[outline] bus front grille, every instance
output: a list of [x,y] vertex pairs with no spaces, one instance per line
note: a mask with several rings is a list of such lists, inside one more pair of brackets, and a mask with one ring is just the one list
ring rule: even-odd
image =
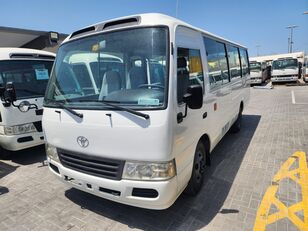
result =
[[96,156],[88,155],[80,153],[77,153],[61,149],[57,149],[60,161],[63,166],[68,168],[74,170],[87,174],[99,177],[115,180],[121,180],[123,170],[125,161],[110,159],[105,158]]

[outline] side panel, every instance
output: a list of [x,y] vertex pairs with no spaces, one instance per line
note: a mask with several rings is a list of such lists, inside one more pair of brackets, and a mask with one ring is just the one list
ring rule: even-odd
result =
[[[248,101],[250,88],[249,84],[249,75],[248,64],[246,64],[243,76],[231,80],[231,82],[223,80],[221,84],[220,83],[214,86],[210,86],[208,65],[207,62],[206,48],[203,42],[203,34],[190,29],[182,27],[178,27],[176,31],[175,44],[175,53],[174,62],[177,63],[177,57],[181,58],[178,54],[179,48],[183,48],[199,50],[201,55],[204,80],[204,89],[203,108],[195,110],[188,109],[187,116],[183,121],[175,124],[174,135],[173,155],[176,156],[179,179],[179,188],[184,188],[191,176],[191,172],[195,149],[198,142],[203,134],[206,134],[210,137],[211,151],[224,135],[225,135],[236,119],[238,115],[241,101],[246,105]],[[177,95],[174,95],[174,100],[175,116],[179,113],[185,114],[185,104],[177,102]],[[177,74],[177,64],[173,68],[176,81],[174,89],[177,89],[177,83],[178,79]]]

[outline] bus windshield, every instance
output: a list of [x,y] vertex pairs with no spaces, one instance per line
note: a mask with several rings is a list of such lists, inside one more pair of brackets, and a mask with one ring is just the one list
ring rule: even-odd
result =
[[166,27],[153,27],[149,28],[137,28],[99,34],[72,41],[62,45],[59,49],[52,75],[45,97],[44,106],[56,107],[57,102],[61,102],[68,106],[76,108],[101,108],[106,106],[102,101],[115,103],[122,106],[134,108],[151,108],[164,107],[166,102],[168,73],[168,31]]
[[7,60],[3,61],[0,61],[0,85],[5,86],[7,82],[13,82],[16,92],[17,99],[23,99],[39,97],[43,97],[45,93],[46,88],[51,71],[53,63],[53,61],[33,60]]
[[273,70],[278,69],[294,69],[298,68],[298,63],[297,59],[283,59],[279,60],[274,60],[272,66],[272,68]]
[[262,71],[261,70],[261,63],[259,62],[250,62],[250,70],[254,72]]

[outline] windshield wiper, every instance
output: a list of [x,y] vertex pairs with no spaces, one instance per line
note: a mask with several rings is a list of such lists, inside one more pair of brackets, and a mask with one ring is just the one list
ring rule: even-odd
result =
[[66,106],[64,103],[55,101],[53,102],[51,102],[57,105],[59,107],[66,110],[72,114],[79,117],[79,118],[83,118],[83,114],[75,111],[75,110],[72,109]]
[[117,101],[98,100],[78,100],[78,102],[97,102],[102,103],[106,105],[122,111],[126,111],[132,114],[145,118],[146,120],[150,118],[151,117],[147,114],[136,111],[129,108],[124,107],[117,105],[113,104],[116,103],[121,103]]

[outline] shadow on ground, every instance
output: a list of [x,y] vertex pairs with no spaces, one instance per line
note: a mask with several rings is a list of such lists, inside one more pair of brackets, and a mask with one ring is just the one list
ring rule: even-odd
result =
[[187,230],[189,229],[194,230],[199,229],[207,225],[215,217],[217,213],[237,213],[237,210],[230,208],[222,208],[248,148],[260,120],[260,116],[250,115],[243,115],[243,124],[241,132],[237,134],[227,134],[212,152],[212,166],[207,169],[204,185],[197,197],[192,197],[182,194],[175,203],[168,209],[159,211],[136,208],[109,201],[75,189],[70,189],[65,192],[66,197],[83,208],[126,225],[131,228],[137,228],[145,230],[173,230],[180,229]]
[[22,150],[18,151],[12,152],[6,157],[2,159],[7,160],[9,160],[17,164],[22,165],[29,165],[40,162],[43,164],[46,159],[45,149],[44,145],[40,145],[40,146],[35,147]]
[[[0,179],[13,172],[19,167],[17,166],[13,166],[8,164],[1,161],[0,162]],[[0,185],[0,195],[4,193],[1,193],[2,188]]]
[[0,186],[0,196],[9,192],[8,188],[6,187],[4,187]]

